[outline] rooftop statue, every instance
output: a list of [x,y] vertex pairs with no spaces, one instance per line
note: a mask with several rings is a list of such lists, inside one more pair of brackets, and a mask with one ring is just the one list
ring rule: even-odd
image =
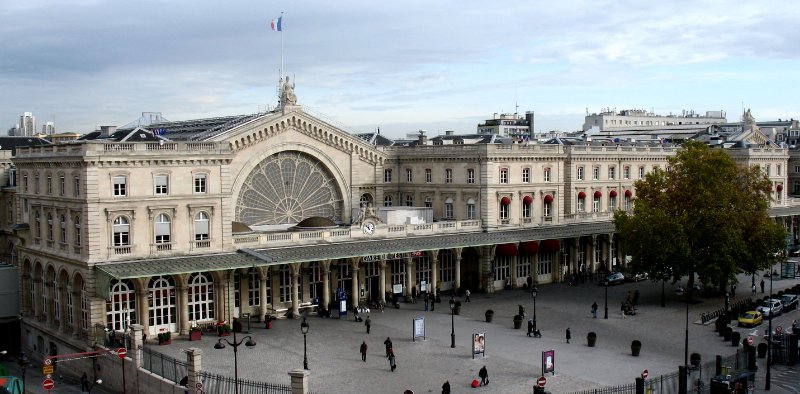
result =
[[281,106],[292,105],[296,105],[297,100],[296,96],[294,92],[294,83],[290,81],[290,77],[286,76],[282,86],[281,101]]

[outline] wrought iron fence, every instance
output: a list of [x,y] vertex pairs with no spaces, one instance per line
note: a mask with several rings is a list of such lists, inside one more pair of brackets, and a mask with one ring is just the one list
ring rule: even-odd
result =
[[155,374],[173,382],[178,383],[183,377],[187,375],[188,368],[186,363],[169,356],[154,351],[147,347],[143,347],[143,368]]
[[580,391],[571,393],[572,394],[636,394],[636,387],[635,383],[631,384],[628,384],[616,386],[611,386],[599,388]]
[[[209,394],[226,394],[234,392],[234,387],[236,383],[234,377],[225,376],[202,371],[198,374],[203,384],[203,392]],[[275,394],[292,393],[291,386],[271,383],[262,382],[239,378],[238,381],[238,392],[242,394]]]

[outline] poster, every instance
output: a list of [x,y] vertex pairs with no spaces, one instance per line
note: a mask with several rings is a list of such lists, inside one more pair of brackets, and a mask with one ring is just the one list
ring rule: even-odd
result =
[[545,373],[550,372],[554,374],[554,350],[542,351],[542,377]]
[[412,341],[416,341],[417,338],[423,338],[425,341],[425,332],[424,317],[418,317],[413,320],[413,334]]
[[472,354],[474,359],[476,354],[480,354],[485,357],[485,333],[477,333],[473,335],[473,350]]

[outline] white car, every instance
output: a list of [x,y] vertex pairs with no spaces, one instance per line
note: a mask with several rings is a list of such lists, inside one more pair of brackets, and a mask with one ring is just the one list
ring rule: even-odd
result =
[[782,310],[782,302],[777,299],[770,299],[762,302],[756,309],[760,312],[765,316],[776,315],[780,314]]

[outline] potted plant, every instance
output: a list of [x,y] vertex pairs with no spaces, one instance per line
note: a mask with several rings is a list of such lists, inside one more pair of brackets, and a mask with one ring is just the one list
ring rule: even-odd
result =
[[485,321],[491,323],[493,318],[494,312],[492,309],[488,309],[485,313]]
[[194,326],[190,328],[189,335],[189,340],[192,341],[197,341],[201,340],[202,337],[202,333],[199,327],[195,326]]
[[231,332],[231,325],[225,322],[219,322],[217,325],[217,330],[218,334],[220,337],[225,336],[229,336]]
[[595,347],[597,336],[598,335],[594,332],[589,332],[587,336],[588,346],[591,347]]
[[768,345],[765,343],[759,343],[757,346],[757,354],[758,358],[765,358],[768,350]]
[[696,369],[700,367],[701,361],[701,355],[698,353],[692,353],[690,356],[690,364]]
[[641,341],[637,340],[633,340],[631,344],[631,349],[633,357],[634,356],[639,356],[640,351],[642,346]]
[[738,347],[741,338],[741,334],[739,332],[733,331],[731,334],[731,345],[734,346]]
[[523,317],[520,315],[515,315],[513,318],[513,323],[514,329],[520,329],[522,325],[522,323]]
[[453,313],[456,315],[460,315],[461,303],[460,301],[456,301],[454,304]]
[[267,329],[271,329],[272,327],[272,321],[273,319],[271,315],[270,314],[266,314],[264,318],[265,324],[265,328]]
[[157,334],[158,341],[159,345],[167,345],[171,344],[171,334],[169,331],[165,331]]

